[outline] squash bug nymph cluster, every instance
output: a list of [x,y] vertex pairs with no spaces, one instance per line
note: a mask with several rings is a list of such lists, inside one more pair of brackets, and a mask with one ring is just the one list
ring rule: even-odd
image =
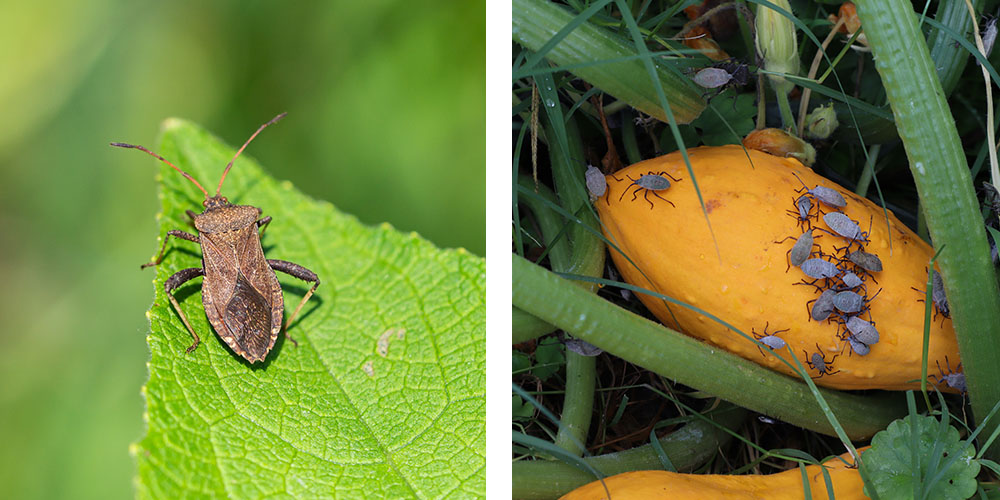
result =
[[[794,171],[793,174],[803,186],[795,191],[798,195],[792,198],[796,209],[785,212],[796,220],[798,228],[805,226],[806,230],[788,252],[788,271],[793,264],[810,280],[804,279],[794,284],[812,286],[820,296],[805,303],[810,320],[834,322],[837,326],[836,337],[850,345],[849,354],[867,355],[872,345],[879,341],[879,335],[870,314],[871,304],[881,290],[870,297],[865,280],[870,279],[876,283],[875,274],[882,271],[883,265],[878,256],[865,250],[871,228],[871,219],[868,232],[862,231],[859,225],[840,210],[847,206],[844,196],[835,189],[817,185],[810,189]],[[816,230],[847,241],[843,247],[833,247],[834,253],[825,255],[821,250],[813,251]],[[815,353],[810,361],[823,374],[833,374],[825,369],[821,355]],[[827,228],[813,226],[812,219],[823,220]],[[833,210],[825,213],[820,206]],[[860,317],[867,312],[867,320]],[[780,243],[790,238],[774,242]]]
[[[284,117],[282,113],[258,128],[235,154],[226,166],[214,197],[210,195],[192,176],[160,156],[141,146],[111,142],[112,146],[141,150],[167,164],[197,186],[205,194],[204,211],[198,214],[190,210],[186,211],[198,232],[197,236],[181,230],[169,230],[157,258],[140,267],[144,268],[160,264],[171,236],[201,244],[203,266],[180,270],[165,281],[164,288],[168,298],[194,340],[185,352],[190,353],[199,345],[200,339],[188,321],[172,292],[182,284],[194,278],[203,276],[202,301],[206,315],[216,332],[231,349],[250,363],[263,361],[274,345],[282,326],[284,305],[281,288],[274,271],[280,271],[307,282],[313,283],[291,315],[286,325],[292,324],[301,309],[320,284],[319,276],[304,267],[282,260],[266,259],[259,238],[271,220],[270,216],[260,217],[262,210],[253,206],[233,205],[220,193],[223,181],[236,160],[247,146],[263,129]],[[285,337],[295,342],[288,334],[286,326]]]

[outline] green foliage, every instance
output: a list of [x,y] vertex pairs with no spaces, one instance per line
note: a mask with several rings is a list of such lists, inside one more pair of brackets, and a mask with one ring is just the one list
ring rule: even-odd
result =
[[[975,450],[970,444],[960,440],[957,430],[933,417],[912,414],[890,424],[887,429],[876,434],[873,439],[871,448],[863,453],[862,457],[871,475],[871,481],[865,486],[866,494],[871,494],[869,488],[874,487],[881,498],[913,498],[917,488],[926,488],[921,497],[944,500],[969,498],[977,491],[976,477],[980,469],[979,461],[974,460]],[[943,474],[936,478],[944,467]]]
[[745,93],[732,96],[727,92],[715,97],[710,104],[711,108],[702,113],[691,125],[701,130],[702,143],[711,146],[717,146],[729,144],[740,144],[744,136],[754,129],[754,117],[757,111],[754,100],[755,95]]
[[[341,496],[346,498],[479,497],[485,492],[484,261],[464,251],[440,251],[415,234],[402,234],[387,225],[370,229],[327,203],[308,199],[287,183],[273,180],[245,155],[236,162],[221,191],[235,204],[255,204],[274,219],[261,240],[269,258],[294,261],[315,271],[323,282],[290,331],[299,347],[280,338],[264,363],[251,366],[228,350],[214,334],[202,309],[198,279],[179,288],[177,298],[203,343],[192,353],[184,354],[192,339],[163,293],[162,282],[179,269],[201,265],[196,245],[174,240],[157,272],[155,302],[149,314],[151,323],[149,377],[146,387],[148,433],[132,450],[139,464],[138,495],[157,498],[285,496],[295,498]],[[167,120],[159,152],[212,190],[233,151],[190,122]],[[202,196],[195,186],[162,164],[162,231],[190,228],[184,210],[199,208]],[[303,283],[281,275],[287,309],[307,290]]]
[[524,399],[517,395],[512,395],[512,414],[514,419],[519,420],[528,419],[534,415],[534,407],[524,401]]
[[535,365],[532,369],[532,374],[544,381],[549,377],[560,370],[566,362],[565,352],[563,346],[556,337],[548,337],[541,340],[535,352]]

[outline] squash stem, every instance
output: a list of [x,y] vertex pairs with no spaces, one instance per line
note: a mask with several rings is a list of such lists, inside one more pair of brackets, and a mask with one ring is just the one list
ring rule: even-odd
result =
[[877,144],[870,146],[866,161],[854,192],[860,196],[865,197],[873,177],[875,164],[881,148],[881,144]]
[[566,354],[566,385],[564,403],[558,432],[554,444],[578,456],[584,455],[585,449],[580,448],[579,443],[586,443],[593,411],[593,407],[596,376],[596,356],[583,356],[567,349]]
[[[732,439],[732,432],[744,422],[748,414],[746,410],[723,402],[718,409],[706,415],[709,420],[696,419],[658,440],[663,450],[678,470],[691,470],[707,461]],[[512,463],[512,498],[527,500],[539,500],[556,498],[578,487],[595,480],[594,476],[571,465],[559,461],[543,460],[523,460]],[[660,469],[664,468],[654,447],[652,443],[632,449],[581,459],[606,476],[637,470]]]
[[555,327],[513,306],[512,311],[512,344],[517,344],[538,338],[554,331]]
[[[829,435],[835,434],[823,411],[814,401],[808,387],[799,380],[777,373],[750,361],[716,348],[627,311],[516,255],[512,255],[512,301],[514,305],[567,332],[630,362],[681,383],[758,412],[774,416],[792,424]],[[901,395],[884,392],[862,395],[820,388],[821,393],[851,439],[866,439],[905,413]]]
[[795,128],[795,120],[791,108],[787,92],[783,92],[782,89],[776,86],[775,89],[783,126],[786,130]]
[[[578,216],[580,222],[576,223],[566,220],[560,222],[569,225],[567,233],[570,253],[568,262],[557,262],[551,259],[552,269],[561,272],[571,272],[599,278],[603,273],[605,253],[603,241],[592,232],[598,229],[597,217],[590,204],[589,195],[584,185],[585,164],[582,143],[575,119],[564,119],[564,112],[551,74],[537,76],[544,101],[552,104],[545,107],[544,131],[549,141],[549,149],[553,178],[558,198],[563,209]],[[555,440],[556,445],[578,456],[584,453],[592,415],[596,374],[596,359],[566,351],[566,388],[559,430]],[[595,284],[579,283],[583,287],[593,293],[598,289]],[[546,233],[546,239],[552,238]]]

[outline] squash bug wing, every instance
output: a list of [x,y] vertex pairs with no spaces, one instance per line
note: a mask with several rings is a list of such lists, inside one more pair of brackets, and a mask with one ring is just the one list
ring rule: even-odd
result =
[[[227,329],[233,336],[223,337],[233,350],[239,353],[252,362],[263,358],[273,345],[277,335],[271,335],[269,317],[271,312],[267,301],[264,296],[257,292],[242,273],[239,273],[232,297],[225,308],[223,318]],[[236,346],[231,343],[231,339],[235,341]]]
[[[251,362],[262,361],[273,345],[281,328],[284,304],[279,282],[268,264],[256,233],[257,227],[252,224],[241,229],[216,233],[200,233],[205,266],[205,282],[215,286],[203,287],[202,296],[206,314],[215,330],[233,351]],[[237,331],[229,327],[241,316],[251,319],[252,325],[246,325]]]

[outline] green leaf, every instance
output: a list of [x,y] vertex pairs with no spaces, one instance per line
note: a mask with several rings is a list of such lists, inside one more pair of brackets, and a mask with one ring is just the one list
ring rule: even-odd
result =
[[532,374],[544,381],[557,372],[566,364],[566,358],[564,348],[561,342],[555,337],[548,337],[539,342],[535,352],[535,358],[536,364],[532,369]]
[[[929,489],[924,497],[944,500],[969,498],[975,493],[977,486],[976,477],[980,469],[979,461],[974,460],[975,448],[960,439],[958,432],[954,427],[946,426],[947,430],[942,433],[940,421],[934,417],[914,415],[892,422],[886,430],[878,433],[873,438],[870,449],[865,451],[862,456],[871,474],[871,484],[865,486],[866,494],[873,485],[881,498],[913,498],[915,480],[922,482],[921,486]],[[950,460],[950,465],[939,480],[930,485],[930,480],[939,473],[934,467],[947,466]],[[961,455],[956,461],[951,459],[956,455]],[[917,463],[912,463],[915,456]]]
[[755,128],[754,117],[756,113],[755,96],[751,94],[742,94],[731,96],[725,93],[715,97],[711,103],[712,108],[701,114],[691,125],[701,130],[702,141],[705,145],[716,146],[730,144],[741,144],[742,138]]
[[[200,266],[200,250],[195,243],[172,239],[155,281],[156,299],[150,311],[150,378],[143,390],[147,403],[147,434],[132,450],[138,462],[139,497],[323,498],[452,498],[483,497],[485,490],[485,359],[484,260],[461,250],[439,250],[415,234],[402,234],[386,224],[376,228],[367,227],[325,202],[308,199],[286,182],[274,181],[244,154],[235,164],[222,191],[233,203],[257,205],[274,218],[261,240],[269,258],[293,261],[316,272],[323,282],[288,332],[299,342],[298,348],[281,337],[264,362],[251,365],[229,351],[210,327],[202,308],[199,278],[182,286],[174,293],[202,342],[195,352],[184,354],[192,339],[163,292],[163,281],[180,269]],[[212,190],[234,151],[194,124],[171,118],[165,124],[159,152]],[[200,210],[203,194],[180,175],[162,164],[162,236],[170,229],[193,231],[183,211]],[[303,282],[278,273],[285,295],[286,319],[308,288]]]

